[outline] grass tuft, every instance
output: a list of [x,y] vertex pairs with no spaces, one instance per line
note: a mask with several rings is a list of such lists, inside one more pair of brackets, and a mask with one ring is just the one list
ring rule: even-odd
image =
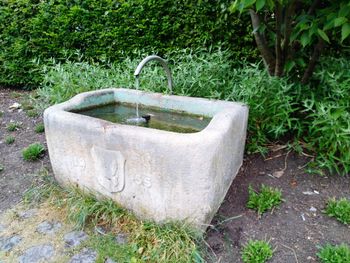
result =
[[37,110],[31,109],[32,110],[27,110],[26,113],[27,116],[33,118],[34,118],[38,116],[39,116],[39,114]]
[[263,263],[270,259],[273,255],[273,251],[270,244],[268,242],[259,240],[249,240],[247,244],[243,247],[242,255],[242,259],[244,263]]
[[42,156],[45,151],[45,149],[43,145],[39,143],[34,143],[30,145],[22,150],[22,155],[24,160],[29,161],[34,161],[42,157]]
[[12,132],[17,130],[21,127],[21,123],[17,122],[11,122],[7,125],[6,129],[8,129],[6,130]]
[[5,143],[9,145],[14,143],[15,141],[15,137],[10,135],[8,136],[6,136],[5,139]]
[[36,125],[34,129],[36,133],[43,133],[45,131],[45,127],[43,123],[40,123]]
[[317,255],[322,263],[346,263],[350,262],[350,249],[348,245],[344,244],[339,245],[337,246],[333,246],[329,244],[325,246],[320,248],[320,249]]
[[249,192],[249,199],[247,205],[247,207],[255,210],[258,212],[259,216],[261,215],[268,210],[278,205],[282,202],[282,193],[280,189],[274,188],[268,186],[262,185],[260,191],[261,192],[256,192],[250,185],[248,190]]
[[325,212],[328,216],[336,218],[339,221],[344,224],[350,224],[350,202],[348,199],[344,198],[337,200],[335,198],[328,200]]

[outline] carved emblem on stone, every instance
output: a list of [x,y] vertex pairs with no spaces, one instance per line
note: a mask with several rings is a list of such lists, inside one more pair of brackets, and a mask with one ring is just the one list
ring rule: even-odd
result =
[[119,192],[124,189],[125,181],[125,162],[126,160],[120,151],[109,150],[96,146],[94,146],[91,150],[92,157],[94,162],[94,166],[96,170],[96,174],[98,183],[111,193]]

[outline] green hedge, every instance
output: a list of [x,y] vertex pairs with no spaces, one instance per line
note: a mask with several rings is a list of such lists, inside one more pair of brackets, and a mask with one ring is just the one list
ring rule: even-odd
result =
[[229,49],[234,55],[233,59],[252,58],[257,56],[251,34],[251,29],[245,25],[250,23],[227,11],[231,0],[207,0],[197,1],[181,0],[177,1],[169,0],[71,0],[3,0],[0,4],[0,85],[12,85],[31,86],[36,85],[42,81],[38,72],[47,59],[53,57],[57,60],[69,58],[73,60],[77,58],[77,53],[83,54],[85,59],[103,62],[109,61],[113,62],[131,55],[136,50],[142,49],[147,52],[155,52],[159,54],[163,54],[178,48],[219,46]]

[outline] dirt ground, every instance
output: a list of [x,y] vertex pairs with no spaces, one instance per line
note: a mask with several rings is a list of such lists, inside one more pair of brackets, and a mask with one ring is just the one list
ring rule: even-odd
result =
[[[350,244],[350,228],[321,213],[329,197],[345,197],[350,198],[350,178],[337,176],[329,177],[323,177],[307,174],[303,167],[311,158],[284,150],[272,152],[265,158],[259,155],[252,155],[246,156],[243,166],[233,183],[225,199],[206,234],[206,242],[210,252],[210,262],[220,262],[235,263],[241,262],[241,247],[250,239],[260,239],[269,240],[275,250],[274,256],[269,262],[279,263],[310,262],[317,262],[316,254],[319,246],[327,243],[336,244],[345,243]],[[38,134],[33,131],[36,124],[42,122],[41,116],[33,118],[27,116],[25,112],[17,110],[9,112],[9,106],[16,102],[20,102],[20,98],[14,98],[12,91],[0,88],[0,111],[4,112],[0,120],[0,164],[4,166],[4,170],[0,174],[0,213],[18,203],[24,193],[35,181],[33,174],[39,170],[42,166],[49,167],[49,159],[47,153],[40,161],[32,162],[24,161],[21,154],[22,149],[35,142],[42,142],[46,147],[44,134]],[[282,189],[284,201],[278,208],[265,214],[259,219],[256,212],[245,207],[248,197],[248,186],[252,185],[255,189],[259,189],[261,183]],[[11,121],[22,122],[20,130],[12,132],[6,131],[6,125]],[[4,140],[7,135],[13,135],[16,139],[15,143],[11,145],[5,144]],[[277,178],[271,176],[277,171],[284,171],[281,177]]]
[[[0,112],[3,112],[0,118],[0,165],[2,165],[4,169],[0,174],[0,213],[6,209],[11,207],[15,204],[20,201],[23,194],[35,181],[33,174],[39,170],[43,166],[49,166],[49,159],[47,153],[45,155],[40,161],[32,162],[24,161],[22,157],[22,149],[35,142],[40,142],[46,146],[44,133],[40,134],[35,133],[34,128],[36,124],[42,122],[42,117],[28,117],[24,110],[14,110],[12,111],[8,108],[15,103],[21,103],[18,94],[23,92],[18,91],[14,92],[0,87]],[[7,131],[6,127],[11,122],[18,122],[21,126],[18,130],[11,132]],[[9,145],[5,143],[5,138],[10,135],[15,137],[15,142]]]

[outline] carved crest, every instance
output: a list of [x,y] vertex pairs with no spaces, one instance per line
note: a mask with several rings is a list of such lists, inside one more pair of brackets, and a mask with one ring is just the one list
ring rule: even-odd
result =
[[97,180],[101,186],[103,186],[107,190],[112,193],[119,192],[124,189],[125,179],[125,162],[126,160],[120,151],[108,150],[97,146],[93,146],[91,150],[92,157],[94,162],[94,165],[96,170]]

